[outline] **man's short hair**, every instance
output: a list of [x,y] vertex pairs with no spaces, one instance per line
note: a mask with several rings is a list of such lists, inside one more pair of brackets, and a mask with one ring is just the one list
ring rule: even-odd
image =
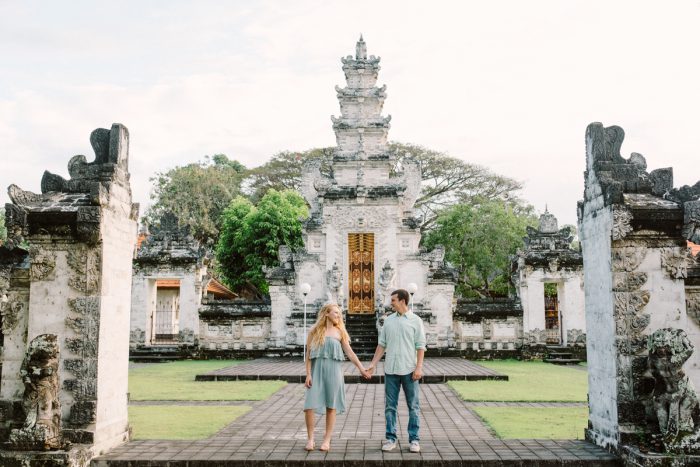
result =
[[408,306],[409,300],[409,294],[407,290],[403,289],[397,289],[391,293],[392,296],[397,294],[397,299],[404,301]]

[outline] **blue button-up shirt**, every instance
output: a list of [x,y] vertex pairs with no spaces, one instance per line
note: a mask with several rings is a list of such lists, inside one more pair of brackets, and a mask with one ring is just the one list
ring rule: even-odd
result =
[[379,335],[378,344],[385,348],[386,355],[384,367],[385,374],[404,375],[412,373],[416,369],[417,359],[417,350],[426,348],[426,339],[422,319],[412,312],[408,311],[402,315],[396,312],[386,318]]

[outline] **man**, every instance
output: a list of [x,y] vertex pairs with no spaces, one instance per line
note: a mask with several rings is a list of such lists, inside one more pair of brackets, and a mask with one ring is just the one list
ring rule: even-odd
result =
[[396,425],[397,421],[397,408],[400,389],[402,386],[409,410],[409,419],[408,428],[410,452],[420,452],[419,437],[419,416],[420,412],[419,395],[419,381],[422,376],[422,367],[426,345],[426,340],[422,319],[408,309],[409,294],[405,289],[399,289],[391,293],[391,306],[396,312],[386,318],[380,333],[377,347],[368,371],[371,375],[386,350],[386,357],[384,366],[385,380],[385,402],[386,440],[382,446],[382,451],[392,451],[397,445]]

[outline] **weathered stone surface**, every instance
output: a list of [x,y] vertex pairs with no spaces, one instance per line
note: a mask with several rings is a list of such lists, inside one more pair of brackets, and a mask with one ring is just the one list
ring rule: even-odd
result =
[[[587,152],[584,199],[579,205],[579,229],[583,245],[588,339],[590,420],[586,439],[623,453],[639,449],[686,453],[697,452],[698,445],[695,429],[698,412],[698,399],[691,381],[699,378],[696,357],[692,355],[693,342],[700,342],[700,330],[694,320],[695,262],[688,256],[685,239],[694,228],[686,213],[692,213],[697,195],[692,187],[673,189],[672,169],[660,169],[647,174],[645,161],[638,153],[625,160],[618,152],[625,133],[618,127],[605,128],[596,123],[589,126],[586,134]],[[687,373],[681,368],[688,359]]]
[[59,349],[56,335],[50,334],[43,334],[33,339],[30,344],[20,374],[24,384],[24,392],[22,400],[22,405],[25,416],[22,428],[13,430],[9,437],[9,442],[13,449],[24,450],[42,450],[57,449],[62,446],[61,433],[61,408],[58,395],[59,389],[59,381],[58,363]]

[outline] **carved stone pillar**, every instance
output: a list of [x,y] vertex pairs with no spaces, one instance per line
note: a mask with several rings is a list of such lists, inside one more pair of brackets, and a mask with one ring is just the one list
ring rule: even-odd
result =
[[[10,280],[2,310],[4,321],[3,331],[10,355],[3,354],[0,408],[16,408],[18,403],[40,415],[20,418],[17,410],[5,410],[9,416],[0,434],[18,449],[52,449],[73,447],[69,451],[55,451],[56,461],[77,465],[88,461],[92,455],[128,440],[127,405],[129,314],[131,283],[131,262],[136,235],[137,205],[132,204],[128,170],[128,129],[116,123],[109,129],[96,129],[89,138],[96,155],[95,161],[88,163],[85,156],[74,156],[68,164],[69,180],[45,171],[41,184],[42,194],[26,192],[13,185],[8,189],[12,204],[6,205],[9,245],[0,251],[0,264],[7,265]],[[22,368],[16,366],[20,350],[24,357]],[[40,378],[36,381],[30,368],[39,369]],[[22,244],[28,244],[28,252],[18,248]]]
[[688,325],[685,288],[688,260],[686,239],[683,234],[684,218],[684,201],[675,196],[679,191],[672,188],[672,169],[660,169],[647,173],[645,159],[634,152],[629,159],[622,158],[619,152],[625,132],[619,127],[604,128],[599,122],[588,126],[586,137],[587,157],[584,200],[579,203],[579,226],[583,250],[589,384],[589,427],[586,431],[587,439],[624,455],[660,448],[650,441],[660,426],[654,408],[658,372],[652,372],[649,359],[650,336],[658,336],[657,331],[686,329]]

